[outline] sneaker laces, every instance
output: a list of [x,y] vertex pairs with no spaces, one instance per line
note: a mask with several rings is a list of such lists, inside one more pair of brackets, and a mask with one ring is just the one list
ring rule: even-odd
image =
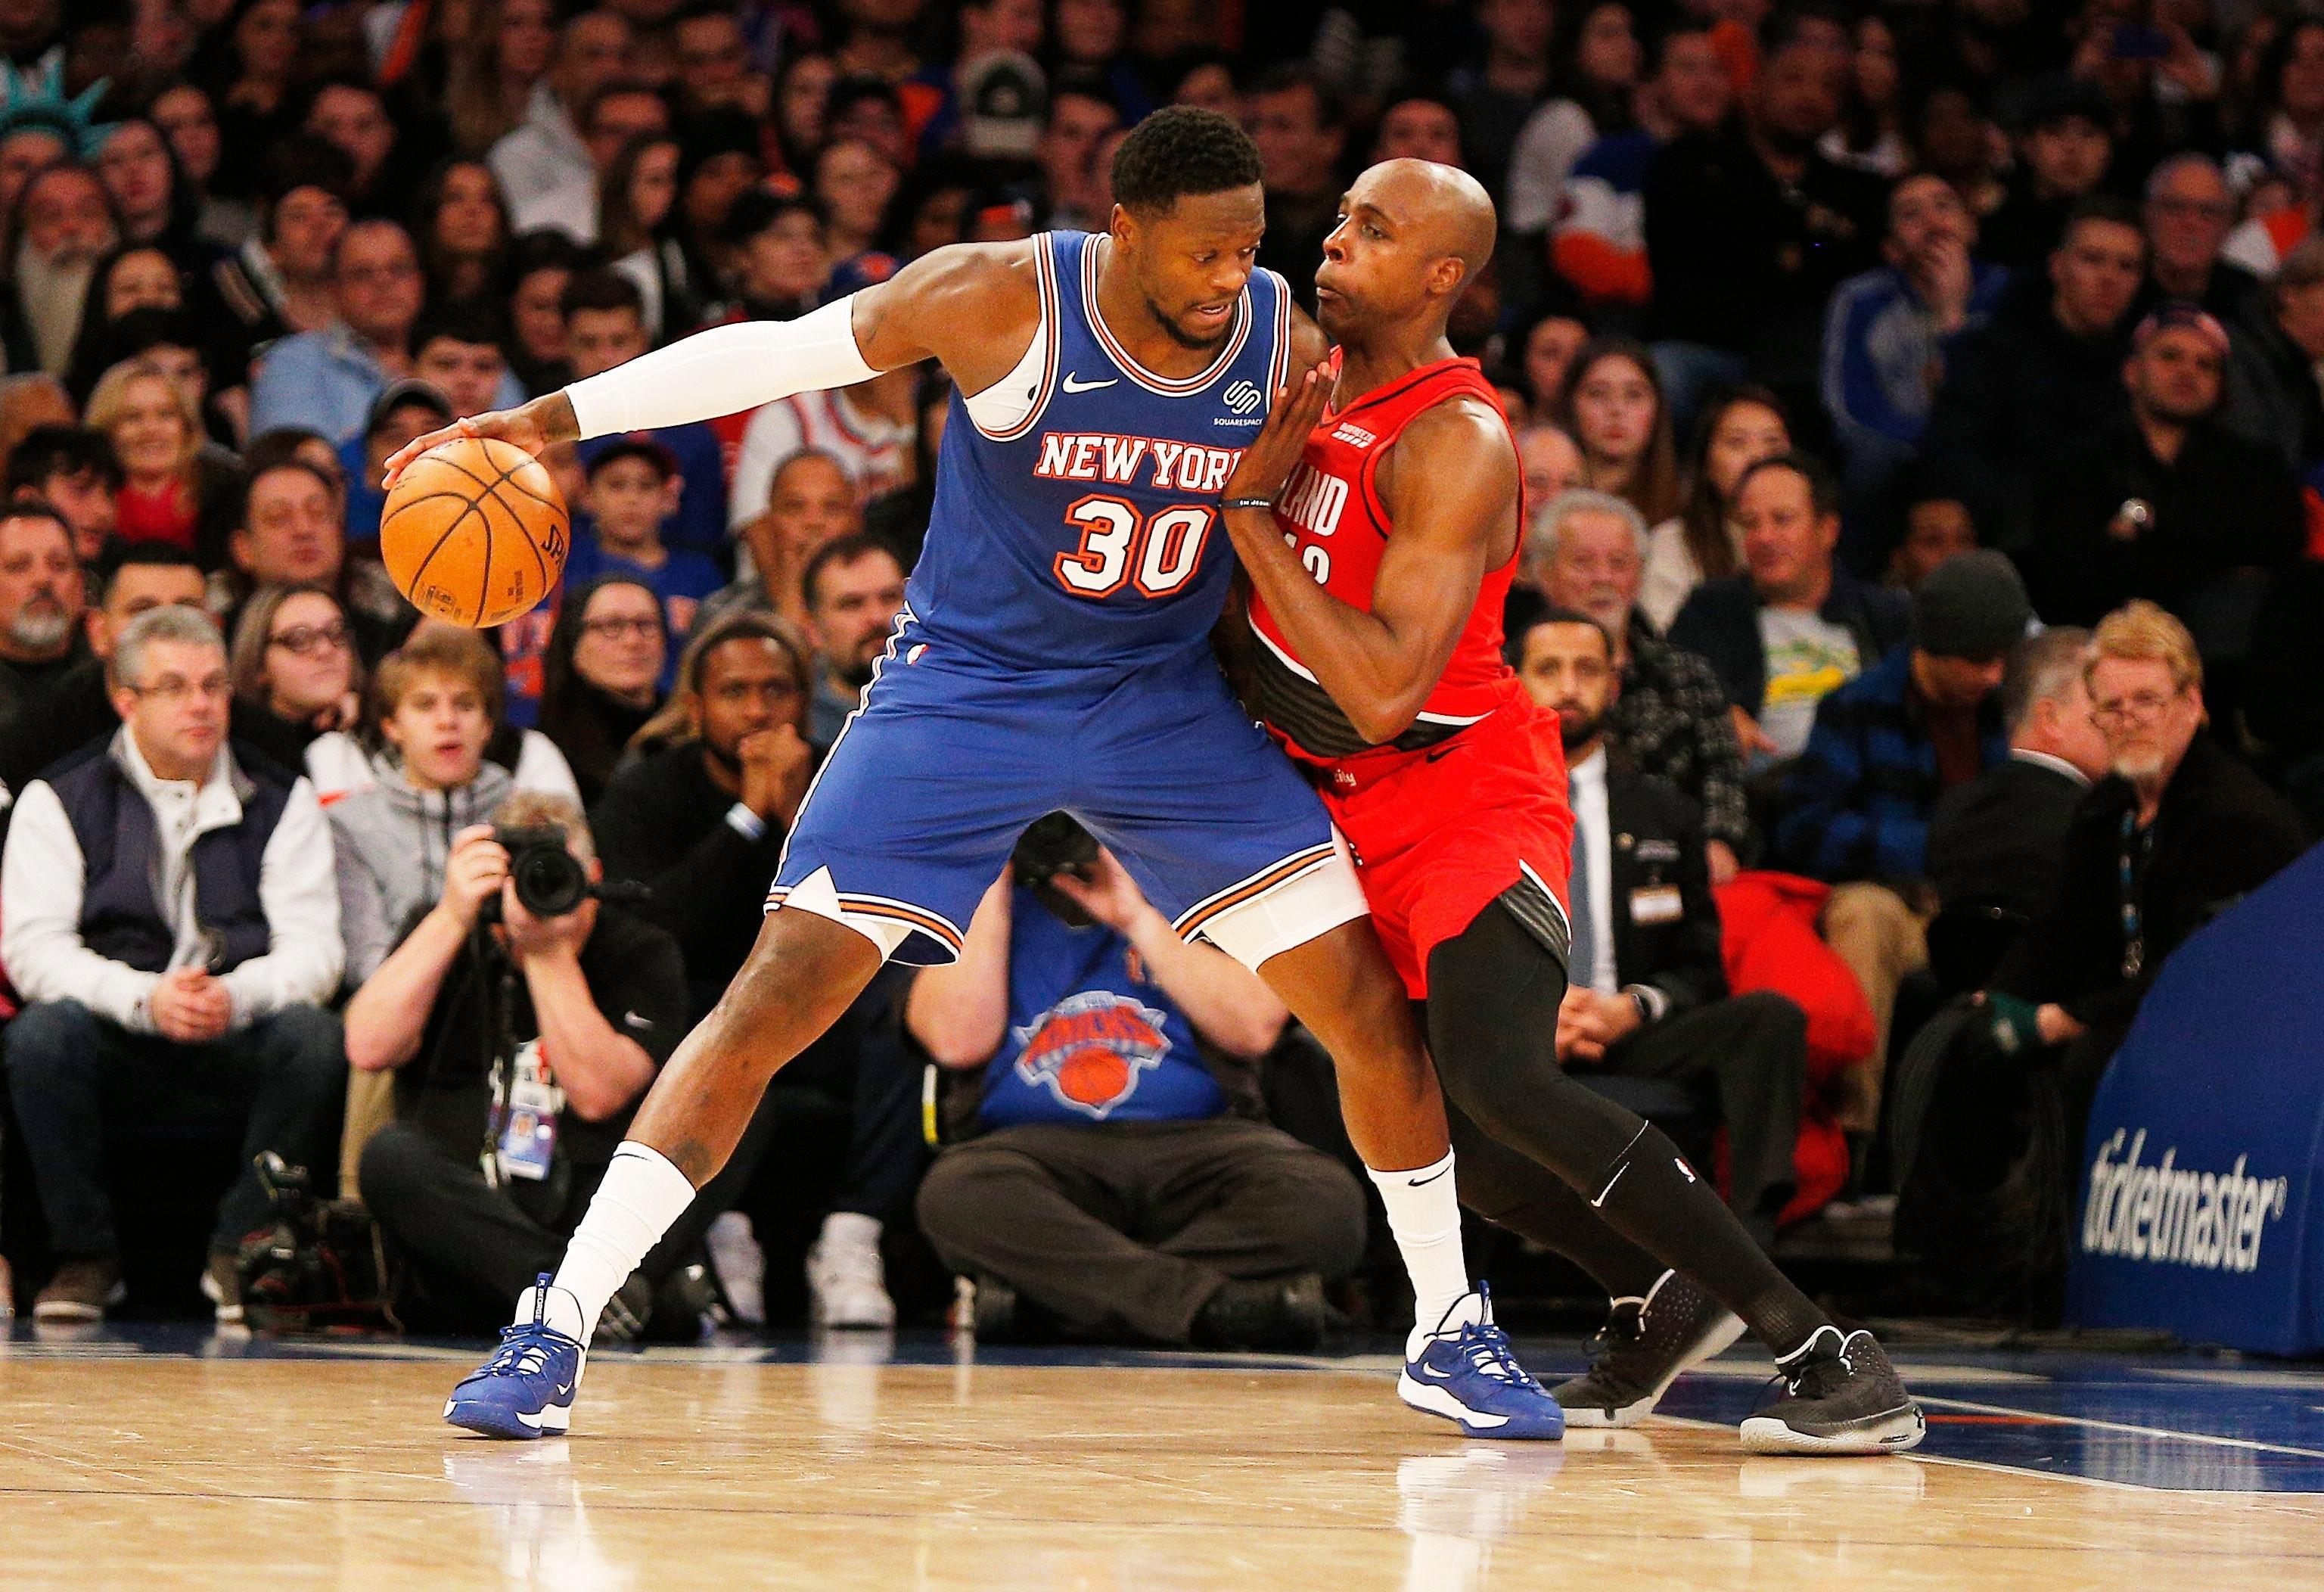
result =
[[1457,1346],[1458,1352],[1475,1371],[1517,1387],[1540,1391],[1539,1384],[1516,1361],[1509,1339],[1499,1325],[1487,1321],[1466,1325]]
[[1609,1359],[1640,1342],[1646,1335],[1645,1309],[1624,1304],[1616,1306],[1589,1342],[1588,1348],[1593,1365]]
[[475,1374],[489,1376],[529,1375],[546,1374],[550,1349],[558,1346],[553,1341],[563,1335],[540,1322],[527,1322],[501,1328],[502,1347]]
[[[1860,1329],[1842,1335],[1838,1348],[1827,1355],[1815,1352],[1813,1337],[1809,1347],[1801,1356],[1802,1364],[1794,1372],[1779,1372],[1775,1381],[1782,1382],[1788,1395],[1794,1399],[1819,1399],[1828,1396],[1857,1371],[1851,1353],[1852,1343],[1860,1337],[1871,1341],[1870,1333]],[[1821,1328],[1815,1337],[1821,1337],[1822,1330],[1839,1331],[1837,1328]]]

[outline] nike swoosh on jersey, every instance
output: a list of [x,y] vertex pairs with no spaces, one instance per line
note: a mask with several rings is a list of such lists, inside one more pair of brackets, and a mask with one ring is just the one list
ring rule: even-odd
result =
[[1063,389],[1066,393],[1077,393],[1103,388],[1117,384],[1119,378],[1084,382],[1079,379],[1076,373],[1068,373],[1062,384]]

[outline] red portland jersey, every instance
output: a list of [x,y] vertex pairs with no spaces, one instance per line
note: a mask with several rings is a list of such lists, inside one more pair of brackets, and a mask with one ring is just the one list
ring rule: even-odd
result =
[[[1392,527],[1374,485],[1379,461],[1416,416],[1458,393],[1476,394],[1502,414],[1498,395],[1473,358],[1452,358],[1419,367],[1321,419],[1278,502],[1277,522],[1306,568],[1332,596],[1369,613],[1381,561]],[[1488,572],[1448,665],[1412,726],[1392,744],[1406,751],[1436,745],[1508,702],[1517,680],[1503,654],[1502,607],[1517,562],[1515,548],[1508,560]],[[1268,720],[1294,753],[1319,762],[1348,757],[1371,748],[1296,656],[1257,592],[1252,593],[1250,617],[1259,642],[1258,670],[1261,705]],[[1420,469],[1425,461],[1407,458],[1399,467]]]

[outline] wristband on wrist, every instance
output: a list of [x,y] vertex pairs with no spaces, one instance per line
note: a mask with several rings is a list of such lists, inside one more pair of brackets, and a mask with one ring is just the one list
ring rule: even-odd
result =
[[1243,509],[1265,510],[1271,513],[1276,506],[1273,498],[1241,497],[1223,500],[1222,507],[1228,510]]

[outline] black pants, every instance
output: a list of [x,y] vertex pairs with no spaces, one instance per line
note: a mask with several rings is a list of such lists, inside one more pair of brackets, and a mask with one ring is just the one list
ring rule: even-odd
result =
[[[509,1179],[495,1187],[486,1182],[475,1152],[456,1152],[417,1128],[399,1121],[378,1131],[365,1148],[357,1171],[362,1196],[390,1242],[401,1267],[397,1311],[414,1330],[456,1333],[487,1332],[506,1323],[512,1305],[542,1273],[555,1273],[604,1173],[602,1166],[553,1184]],[[641,1274],[658,1283],[695,1251],[712,1220],[731,1203],[734,1185],[723,1177],[706,1187],[640,1267]]]
[[918,1103],[924,1063],[907,1043],[894,1012],[912,970],[892,963],[882,968],[838,1023],[778,1073],[732,1161],[753,1169],[761,1165],[770,1137],[778,1134],[787,1091],[812,1091],[844,1109],[849,1122],[846,1147],[829,1208],[892,1222],[908,1211],[927,1156]]
[[1130,1334],[1152,1343],[1184,1344],[1201,1307],[1229,1280],[1312,1271],[1334,1277],[1353,1269],[1364,1247],[1366,1212],[1363,1192],[1343,1166],[1269,1126],[1234,1118],[1195,1122],[1022,1125],[1004,1128],[945,1151],[927,1171],[917,1199],[920,1226],[944,1261],[958,1273],[1001,1278],[1078,1333]]
[[318,1186],[327,1187],[343,1108],[346,1064],[339,1019],[317,1006],[291,1006],[208,1044],[189,1045],[130,1032],[74,1001],[33,1004],[9,1023],[4,1035],[8,1089],[52,1248],[61,1259],[114,1259],[120,1254],[106,1174],[108,1143],[141,1139],[224,1136],[240,1141],[240,1172],[217,1208],[211,1245],[229,1249],[265,1221],[269,1205],[251,1162],[267,1150],[315,1173]]
[[1715,1095],[1716,1113],[1729,1133],[1729,1207],[1763,1245],[1772,1237],[1774,1221],[1795,1189],[1794,1152],[1805,1083],[1807,1020],[1798,1005],[1779,993],[1757,992],[1712,1002],[1643,1026],[1609,1049],[1601,1066],[1580,1071],[1673,1079]]

